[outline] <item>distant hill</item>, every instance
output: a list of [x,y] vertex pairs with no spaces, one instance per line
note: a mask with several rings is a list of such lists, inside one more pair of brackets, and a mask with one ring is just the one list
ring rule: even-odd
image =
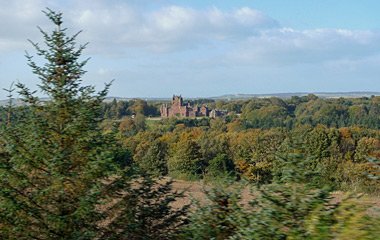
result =
[[[263,98],[276,97],[285,99],[290,98],[293,96],[305,96],[309,94],[313,94],[321,98],[356,98],[376,96],[380,96],[380,92],[357,91],[359,92],[305,92],[283,93],[256,94],[230,94],[212,97],[202,97],[203,99],[226,100],[233,100],[255,98]],[[148,101],[170,101],[171,97],[165,98],[141,97],[139,98]],[[131,100],[136,98],[119,97],[115,97],[107,97],[105,101],[110,103],[113,99],[126,101]],[[14,105],[18,106],[23,104],[19,99],[15,99],[13,103]],[[0,100],[0,106],[4,106],[8,104],[8,100]],[[201,98],[196,98],[186,97],[186,99],[201,99]],[[47,101],[48,99],[42,97],[42,101]]]
[[260,98],[264,98],[275,97],[282,98],[287,99],[285,98],[290,98],[293,96],[306,96],[310,94],[313,94],[321,98],[359,98],[363,97],[380,96],[380,92],[371,92],[361,91],[359,92],[303,92],[285,93],[281,93],[259,94],[229,94],[220,96],[212,97],[210,98],[215,100],[220,99],[226,100],[235,99],[239,99]]
[[[16,106],[20,106],[25,104],[21,101],[22,100],[17,99],[13,99],[12,102],[13,105]],[[0,106],[5,106],[9,104],[9,100],[0,100]]]
[[[256,94],[230,94],[218,96],[210,97],[188,97],[184,96],[184,98],[193,100],[200,99],[210,99],[219,100],[240,99],[259,98],[263,98],[276,97],[285,99],[290,98],[293,96],[306,96],[310,94],[313,94],[321,98],[341,98],[339,97],[348,98],[356,98],[376,96],[380,96],[380,92],[359,91],[355,92],[302,92],[280,93]],[[148,101],[167,101],[171,100],[171,97],[163,98],[151,98],[141,97],[139,98]],[[129,100],[137,98],[114,97],[107,97],[106,101],[112,101],[113,99],[120,100]]]

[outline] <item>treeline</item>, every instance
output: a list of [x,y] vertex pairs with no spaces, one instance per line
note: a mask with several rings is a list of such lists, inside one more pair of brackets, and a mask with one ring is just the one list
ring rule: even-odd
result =
[[[227,110],[230,114],[228,121],[236,114],[241,115],[241,120],[245,128],[263,128],[267,129],[271,128],[280,127],[292,129],[300,125],[306,125],[315,126],[322,124],[328,127],[333,127],[337,128],[355,126],[374,129],[380,129],[380,97],[374,96],[370,98],[350,98],[328,99],[319,98],[313,94],[307,96],[299,97],[295,96],[289,99],[271,98],[255,98],[248,100],[234,100],[228,101],[204,99],[191,100],[192,105],[199,104],[207,104],[210,109],[220,109]],[[139,99],[127,101],[119,101],[113,100],[112,102],[103,104],[102,112],[105,118],[110,119],[121,119],[122,117],[140,114],[151,117],[156,116],[160,116],[159,108],[163,102],[157,101],[153,101],[149,102]]]
[[104,118],[109,119],[121,119],[122,117],[134,115],[141,114],[145,116],[160,116],[159,105],[160,103],[148,103],[147,101],[140,99],[135,99],[127,101],[119,100],[114,99],[110,102],[103,102],[101,112]]
[[[253,128],[269,129],[278,127],[285,128],[289,130],[301,125],[305,125],[316,126],[320,124],[330,127],[340,128],[357,126],[365,128],[380,129],[380,96],[375,96],[368,98],[350,98],[328,99],[319,98],[313,94],[307,96],[299,97],[295,96],[289,99],[271,98],[255,98],[248,100],[234,100],[228,101],[205,99],[191,100],[191,105],[200,104],[207,104],[210,109],[220,109],[227,110],[230,114],[225,118],[228,123],[240,117],[239,123],[246,129]],[[119,120],[125,117],[140,115],[147,117],[159,117],[160,113],[159,108],[163,102],[159,101],[147,101],[140,99],[135,99],[126,101],[113,99],[111,102],[102,102],[101,115],[106,119],[115,120]],[[6,107],[0,107],[0,120],[5,121],[6,117]]]
[[277,98],[261,99],[252,100],[245,104],[242,109],[242,117],[246,122],[249,127],[259,128],[285,127],[290,129],[303,124],[314,126],[321,124],[331,127],[339,128],[341,127],[358,126],[366,128],[380,129],[380,97],[349,99],[342,98],[336,99],[320,99],[313,95],[302,97],[293,97],[288,100],[282,100]]

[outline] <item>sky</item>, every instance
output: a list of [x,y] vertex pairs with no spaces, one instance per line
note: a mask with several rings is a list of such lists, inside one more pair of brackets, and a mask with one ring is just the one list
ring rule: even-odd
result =
[[[290,92],[319,92],[380,91],[380,0],[221,0],[217,1],[205,0],[60,0],[0,0],[0,78],[1,88],[8,88],[12,82],[22,82],[32,89],[36,89],[39,81],[28,66],[24,55],[26,51],[32,55],[36,53],[27,39],[43,44],[43,40],[37,26],[47,31],[52,30],[52,25],[41,11],[47,7],[63,13],[64,25],[70,35],[83,30],[77,39],[78,44],[89,42],[82,59],[91,58],[85,68],[84,83],[94,85],[99,89],[114,79],[109,95],[121,97],[169,97],[176,93],[186,97],[209,97],[227,94],[252,94]],[[0,100],[6,97],[6,91],[0,91]]]

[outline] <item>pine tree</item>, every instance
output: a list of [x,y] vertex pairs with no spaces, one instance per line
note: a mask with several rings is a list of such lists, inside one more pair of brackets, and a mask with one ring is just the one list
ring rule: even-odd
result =
[[11,123],[1,132],[5,139],[5,149],[10,157],[1,159],[0,178],[0,191],[1,226],[7,226],[5,231],[1,231],[2,238],[33,239],[85,239],[95,235],[96,229],[93,219],[101,219],[96,209],[98,190],[101,185],[100,180],[106,178],[113,166],[113,156],[112,149],[114,142],[106,136],[102,135],[98,126],[101,119],[99,115],[100,105],[107,93],[109,84],[97,95],[93,86],[81,86],[81,77],[85,72],[83,68],[88,60],[80,61],[80,56],[86,45],[76,47],[75,39],[78,33],[71,37],[66,36],[66,29],[62,28],[62,14],[48,10],[45,14],[57,26],[50,35],[41,29],[47,49],[42,49],[37,43],[31,42],[37,51],[37,55],[43,58],[46,63],[42,66],[38,66],[33,57],[27,54],[28,63],[41,82],[39,86],[43,94],[49,98],[48,102],[43,102],[24,85],[20,83],[16,84],[23,101],[29,105],[30,114],[16,124]]
[[[159,188],[155,194],[147,194],[143,196],[143,202],[153,203],[152,209],[159,209],[151,215],[142,215],[136,198],[141,199],[131,187],[131,179],[128,168],[121,168],[123,152],[119,150],[113,133],[103,134],[100,128],[102,103],[111,84],[106,84],[104,91],[96,93],[93,86],[83,86],[82,78],[87,60],[81,61],[80,57],[86,45],[77,46],[75,40],[78,33],[68,38],[66,29],[62,27],[62,14],[48,9],[45,13],[56,27],[50,34],[40,29],[45,41],[46,49],[41,48],[37,43],[31,42],[40,57],[46,62],[40,67],[31,55],[27,54],[28,64],[40,80],[39,88],[50,100],[43,102],[21,82],[16,85],[23,100],[28,106],[28,115],[16,122],[11,122],[0,129],[1,140],[0,159],[0,239],[98,239],[104,236],[115,239],[116,234],[122,232],[125,239],[129,238],[130,231],[124,230],[132,228],[127,224],[135,222],[134,218],[148,218],[153,222],[157,219],[162,219],[161,210],[171,216],[166,225],[162,225],[161,235],[180,218],[182,212],[177,213],[168,205],[180,195],[168,191],[170,184],[165,188]],[[149,181],[144,176],[142,187],[147,192],[160,186],[156,181]],[[127,215],[132,218],[122,226],[115,223],[119,216]],[[134,239],[144,239],[144,231],[135,230],[143,235]],[[119,231],[109,233],[111,228]],[[161,201],[152,201],[159,196]],[[134,212],[134,215],[128,215],[129,212]]]

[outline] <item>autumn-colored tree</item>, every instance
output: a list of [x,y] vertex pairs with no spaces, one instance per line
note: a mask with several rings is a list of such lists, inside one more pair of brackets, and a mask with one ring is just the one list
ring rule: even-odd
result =
[[176,144],[174,144],[170,150],[168,161],[167,163],[168,167],[169,175],[173,177],[181,178],[186,179],[199,178],[204,171],[205,165],[201,154],[199,145],[193,140],[185,136],[179,140]]

